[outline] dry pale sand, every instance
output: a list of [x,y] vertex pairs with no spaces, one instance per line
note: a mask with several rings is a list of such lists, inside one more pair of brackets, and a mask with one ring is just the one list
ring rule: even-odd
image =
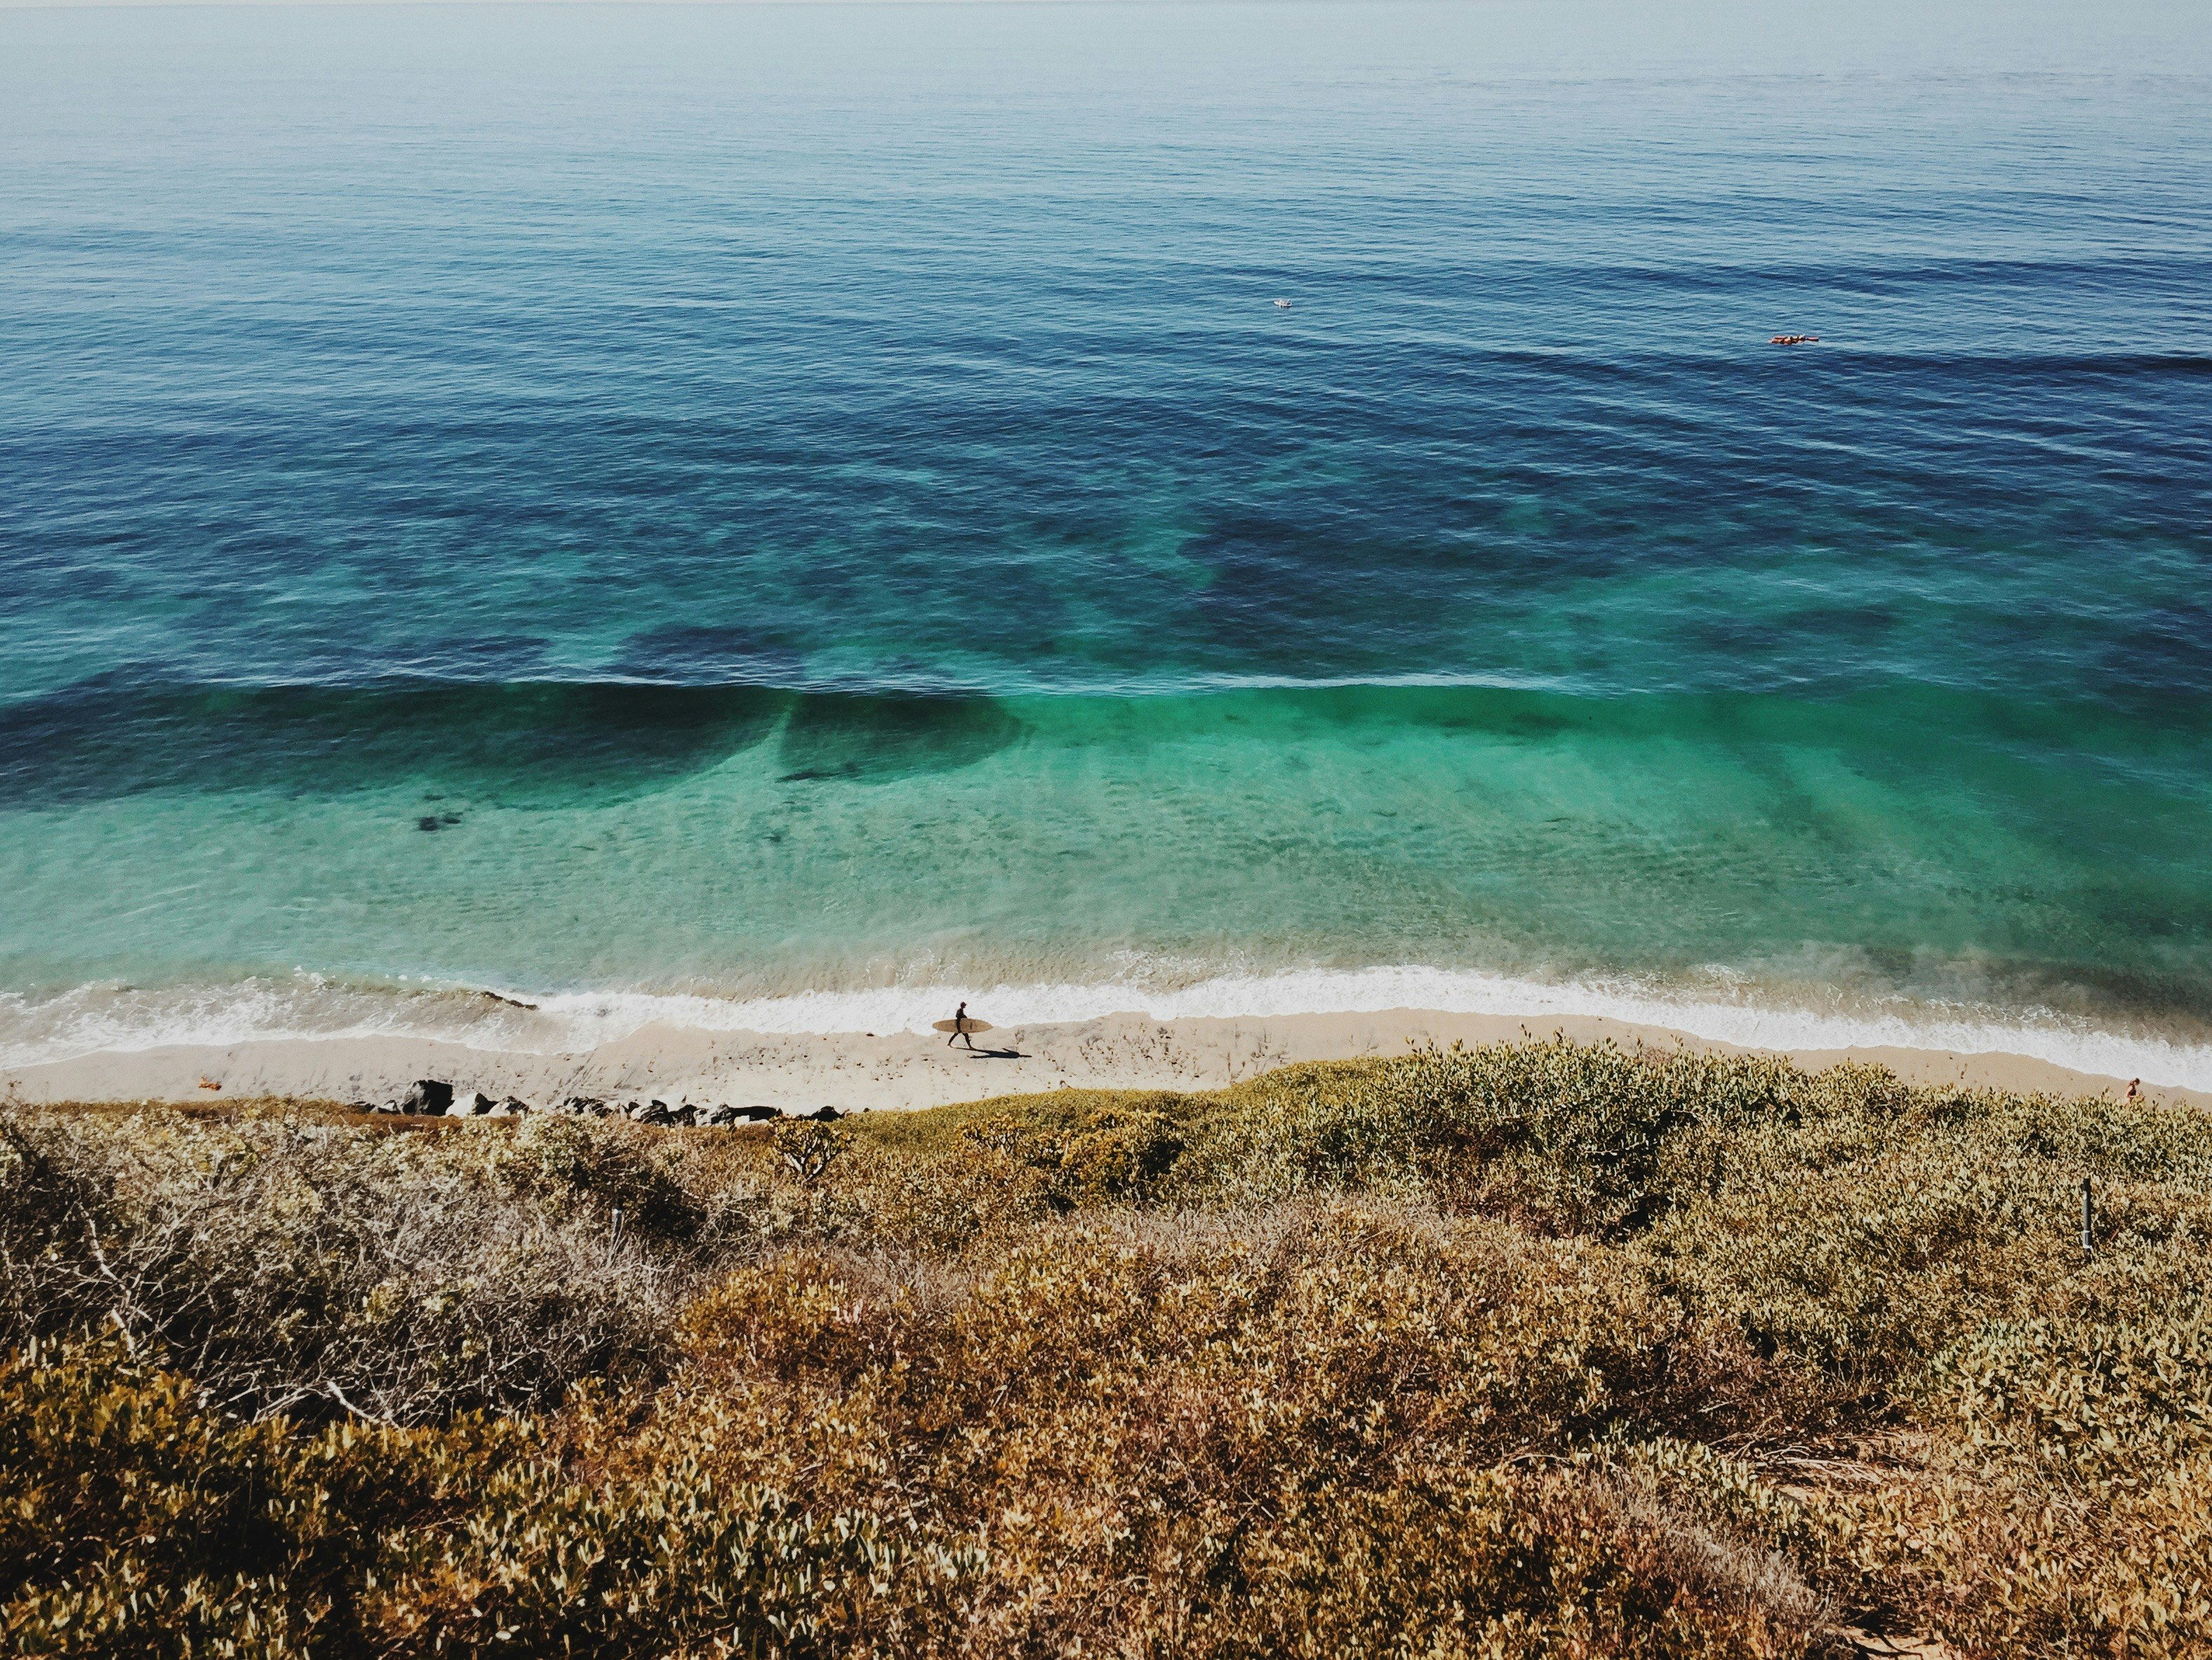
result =
[[[389,1100],[418,1077],[538,1103],[578,1095],[799,1108],[903,1109],[1058,1087],[1200,1089],[1227,1085],[1293,1062],[1401,1054],[1414,1043],[1483,1043],[1563,1033],[1571,1039],[1727,1052],[1730,1047],[1668,1030],[1596,1017],[1522,1018],[1402,1012],[1160,1021],[1135,1015],[996,1030],[984,1035],[975,1053],[914,1033],[775,1035],[651,1027],[587,1051],[555,1054],[488,1051],[430,1040],[387,1037],[254,1042],[229,1047],[178,1047],[94,1055],[0,1075],[0,1094],[30,1101],[210,1099],[203,1078],[232,1096],[276,1094],[346,1100]],[[1818,1068],[1849,1058],[1881,1063],[1914,1083],[1954,1083],[2072,1094],[2120,1094],[2125,1081],[2081,1074],[2027,1057],[1871,1046],[1866,1049],[1791,1051],[1800,1063]],[[2158,1087],[2145,1092],[2160,1101],[2212,1107],[2212,1093]]]

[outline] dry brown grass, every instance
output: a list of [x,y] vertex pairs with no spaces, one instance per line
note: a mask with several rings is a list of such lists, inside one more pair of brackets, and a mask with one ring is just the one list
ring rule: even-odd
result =
[[[1844,1651],[1846,1625],[1939,1639],[1961,1655],[2212,1653],[2211,1131],[2201,1118],[2145,1107],[1907,1089],[1879,1071],[1635,1055],[1552,1044],[1287,1071],[1202,1098],[1070,1092],[916,1115],[739,1131],[660,1131],[619,1123],[464,1124],[397,1136],[320,1112],[12,1113],[0,1122],[0,1309],[16,1355],[0,1378],[0,1628],[27,1654],[1807,1655]],[[2105,1232],[2086,1261],[2073,1237],[2075,1184],[2099,1180]]]

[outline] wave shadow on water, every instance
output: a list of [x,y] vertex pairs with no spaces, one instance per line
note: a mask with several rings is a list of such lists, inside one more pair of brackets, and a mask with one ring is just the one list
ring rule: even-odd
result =
[[781,739],[781,782],[848,781],[880,783],[903,777],[959,770],[985,760],[1020,739],[1024,724],[993,698],[828,694],[798,697]]
[[619,682],[465,684],[389,681],[355,686],[141,686],[107,676],[0,709],[0,807],[28,808],[81,804],[155,791],[199,793],[249,791],[322,797],[416,783],[465,794],[480,805],[524,808],[615,804],[719,766],[777,735],[782,780],[876,782],[969,766],[1018,740],[1023,725],[991,698],[795,693],[755,686],[665,686]]
[[700,688],[552,682],[468,684],[386,682],[353,686],[130,686],[110,676],[0,709],[0,805],[29,807],[82,803],[153,791],[264,791],[301,796],[331,796],[419,781],[500,805],[526,807],[628,798],[665,785],[764,742],[791,700],[781,692],[747,687]]

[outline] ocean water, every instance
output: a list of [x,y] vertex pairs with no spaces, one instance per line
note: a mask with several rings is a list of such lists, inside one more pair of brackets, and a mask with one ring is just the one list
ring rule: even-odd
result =
[[611,1035],[653,1019],[781,1030],[919,1026],[965,994],[994,1018],[1416,1007],[1622,1012],[1763,1042],[1917,1037],[2212,1087],[2212,28],[2190,5],[1675,8],[1561,4],[491,7],[0,11],[0,1067],[177,1039],[391,1029],[543,1045]]

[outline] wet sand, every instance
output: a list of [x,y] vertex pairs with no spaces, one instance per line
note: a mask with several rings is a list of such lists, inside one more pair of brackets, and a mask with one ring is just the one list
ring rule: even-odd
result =
[[[539,1104],[574,1095],[798,1108],[905,1109],[1060,1087],[1194,1090],[1224,1087],[1294,1062],[1395,1055],[1417,1044],[1487,1043],[1562,1033],[1575,1040],[1735,1053],[1731,1046],[1666,1029],[1592,1016],[1533,1019],[1405,1011],[1162,1021],[1134,1015],[994,1030],[980,1037],[975,1053],[920,1034],[757,1034],[654,1027],[580,1053],[493,1051],[422,1039],[375,1037],[277,1040],[103,1053],[0,1073],[0,1093],[30,1102],[210,1099],[204,1078],[230,1096],[280,1095],[348,1101],[390,1100],[419,1077]],[[1788,1051],[1813,1069],[1850,1058],[1884,1065],[1907,1081],[2071,1094],[2121,1094],[2126,1080],[2092,1075],[2022,1056],[1875,1046]],[[2212,1092],[2146,1086],[2152,1100],[2212,1108]]]

